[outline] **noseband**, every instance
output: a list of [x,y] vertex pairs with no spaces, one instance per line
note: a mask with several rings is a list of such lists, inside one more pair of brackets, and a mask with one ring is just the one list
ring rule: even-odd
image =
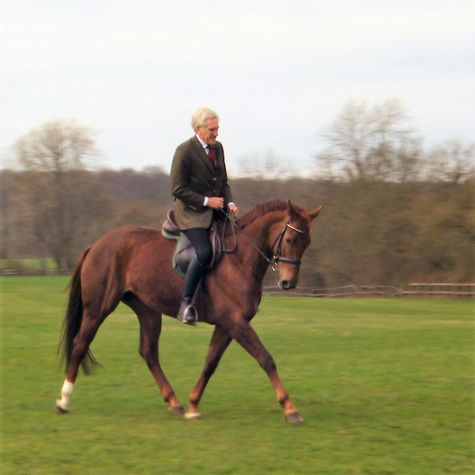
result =
[[301,260],[287,257],[281,255],[282,251],[282,247],[283,239],[288,228],[296,232],[301,234],[305,234],[305,231],[299,229],[291,225],[290,224],[290,217],[286,223],[280,231],[275,240],[271,248],[273,250],[277,245],[277,249],[269,263],[274,271],[279,271],[277,266],[278,262],[282,262],[288,264],[295,265],[299,265],[301,262]]

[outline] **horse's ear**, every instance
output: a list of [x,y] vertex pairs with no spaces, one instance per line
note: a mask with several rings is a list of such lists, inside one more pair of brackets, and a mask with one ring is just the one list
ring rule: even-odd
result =
[[288,213],[290,217],[294,216],[298,214],[295,210],[289,198],[288,203]]
[[323,207],[323,205],[320,205],[320,206],[309,213],[311,220],[312,220],[317,217],[320,213]]

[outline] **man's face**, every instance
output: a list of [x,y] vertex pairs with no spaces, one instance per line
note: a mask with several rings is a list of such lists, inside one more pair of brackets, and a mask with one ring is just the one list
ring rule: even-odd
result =
[[204,142],[209,145],[213,145],[216,141],[218,134],[219,127],[219,123],[218,119],[206,119],[205,124],[201,127],[197,127],[195,131],[200,138]]

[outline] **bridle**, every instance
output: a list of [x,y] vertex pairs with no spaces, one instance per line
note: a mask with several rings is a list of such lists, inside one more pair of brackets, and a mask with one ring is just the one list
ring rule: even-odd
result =
[[[273,254],[272,258],[269,258],[259,247],[234,221],[234,217],[222,209],[221,211],[225,214],[226,218],[225,224],[227,220],[231,222],[235,240],[235,244],[233,250],[227,250],[224,246],[224,233],[225,225],[223,228],[223,252],[227,253],[231,253],[235,251],[237,246],[236,235],[236,231],[242,234],[262,257],[269,263],[274,272],[278,272],[278,263],[281,262],[297,266],[301,264],[301,260],[288,257],[282,255],[282,245],[285,234],[288,228],[300,234],[305,234],[305,231],[302,230],[295,227],[290,224],[290,216],[279,232],[271,247]],[[275,253],[273,248],[277,248]]]
[[280,262],[293,265],[300,265],[301,260],[288,257],[282,256],[282,248],[283,238],[288,228],[296,232],[302,234],[306,232],[295,227],[290,224],[290,218],[289,218],[278,234],[271,248],[273,250],[277,244],[277,251],[273,255],[272,259],[269,260],[269,262],[272,267],[273,271],[278,271],[277,265],[279,261]]

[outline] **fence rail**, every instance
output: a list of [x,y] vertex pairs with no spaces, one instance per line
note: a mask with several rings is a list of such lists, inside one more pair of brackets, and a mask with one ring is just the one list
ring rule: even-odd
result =
[[[263,289],[266,294],[271,294],[294,295],[320,298],[325,297],[362,297],[369,296],[400,297],[435,297],[458,298],[475,298],[475,283],[410,283],[403,287],[387,285],[350,285],[328,288],[321,288],[299,287],[290,291],[284,291],[276,286],[267,286]],[[58,272],[48,269],[36,270],[36,271],[20,269],[0,269],[0,275],[5,276],[36,275],[70,275],[69,271]]]
[[411,283],[406,286],[402,287],[383,285],[351,285],[329,288],[298,288],[291,291],[283,291],[278,286],[264,287],[264,292],[268,294],[287,294],[314,297],[352,297],[375,296],[398,297],[410,296],[419,297],[437,297],[460,298],[475,298],[475,283]]

